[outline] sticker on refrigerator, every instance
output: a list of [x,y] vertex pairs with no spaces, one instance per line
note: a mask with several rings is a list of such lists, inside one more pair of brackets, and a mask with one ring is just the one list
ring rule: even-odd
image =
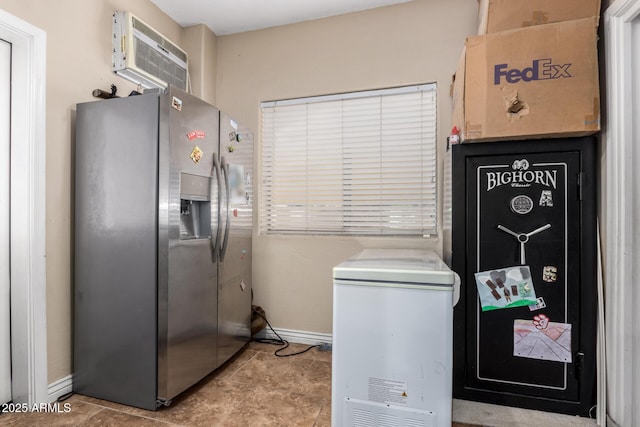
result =
[[229,166],[229,177],[230,199],[231,203],[235,205],[241,204],[245,204],[247,199],[246,194],[244,171],[244,166],[231,164]]
[[174,96],[173,95],[172,102],[172,107],[178,111],[181,111],[182,109],[182,100]]
[[572,363],[571,342],[571,324],[563,323],[551,322],[547,316],[542,314],[534,316],[532,320],[514,319],[514,346],[513,355],[519,357],[568,363]]
[[404,381],[390,380],[372,377],[369,377],[368,382],[368,400],[371,401],[395,405],[407,406],[408,393],[407,386],[407,382]]
[[203,155],[203,152],[200,147],[196,145],[191,152],[189,157],[192,159],[195,164],[199,164],[200,161]]
[[207,136],[206,135],[205,131],[201,130],[194,130],[187,133],[187,138],[191,141],[193,141],[195,139],[203,139]]
[[516,307],[529,306],[536,303],[536,296],[530,271],[529,266],[518,266],[489,271],[474,273],[475,278],[482,311],[489,311]]

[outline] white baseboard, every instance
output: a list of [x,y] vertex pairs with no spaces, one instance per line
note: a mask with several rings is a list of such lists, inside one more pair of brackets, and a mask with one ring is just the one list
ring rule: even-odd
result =
[[59,397],[71,392],[72,392],[73,388],[73,375],[69,375],[66,377],[64,377],[48,385],[48,402],[51,403],[56,402]]
[[[290,342],[310,345],[314,345],[323,343],[332,344],[332,334],[321,333],[295,330],[273,328],[281,338]],[[277,339],[277,336],[267,327],[255,335],[255,338],[262,338]]]

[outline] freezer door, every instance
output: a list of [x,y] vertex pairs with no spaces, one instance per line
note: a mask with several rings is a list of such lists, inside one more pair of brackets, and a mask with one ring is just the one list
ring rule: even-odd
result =
[[219,291],[218,320],[219,328],[218,365],[222,364],[240,349],[250,339],[251,309],[251,287],[253,199],[253,135],[250,130],[239,125],[226,114],[221,113],[220,122],[220,148],[224,190],[221,206],[221,226],[224,230],[221,238],[222,242],[219,257]]
[[218,130],[219,114],[216,108],[172,86],[168,94],[161,96],[160,109],[159,202],[159,223],[158,368],[158,399],[168,401],[207,375],[217,366],[217,268],[215,250],[219,218],[218,213],[219,173],[217,169]]
[[158,95],[144,95],[78,104],[76,122],[75,199],[74,350],[74,392],[147,409],[156,409],[156,379],[157,263]]

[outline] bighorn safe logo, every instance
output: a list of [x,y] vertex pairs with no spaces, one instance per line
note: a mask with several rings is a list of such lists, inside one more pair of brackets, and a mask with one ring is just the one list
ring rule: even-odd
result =
[[530,166],[529,162],[525,158],[520,160],[515,160],[512,165],[512,170],[506,171],[493,171],[487,172],[487,192],[497,187],[504,185],[508,185],[520,188],[529,187],[533,184],[536,184],[556,189],[557,177],[557,170],[529,170]]

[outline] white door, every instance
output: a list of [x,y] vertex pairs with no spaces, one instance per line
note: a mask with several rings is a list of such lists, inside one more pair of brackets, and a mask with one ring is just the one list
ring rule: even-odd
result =
[[10,244],[9,238],[10,222],[9,214],[10,210],[10,110],[10,85],[11,45],[0,38],[0,404],[11,400],[11,371],[10,320]]

